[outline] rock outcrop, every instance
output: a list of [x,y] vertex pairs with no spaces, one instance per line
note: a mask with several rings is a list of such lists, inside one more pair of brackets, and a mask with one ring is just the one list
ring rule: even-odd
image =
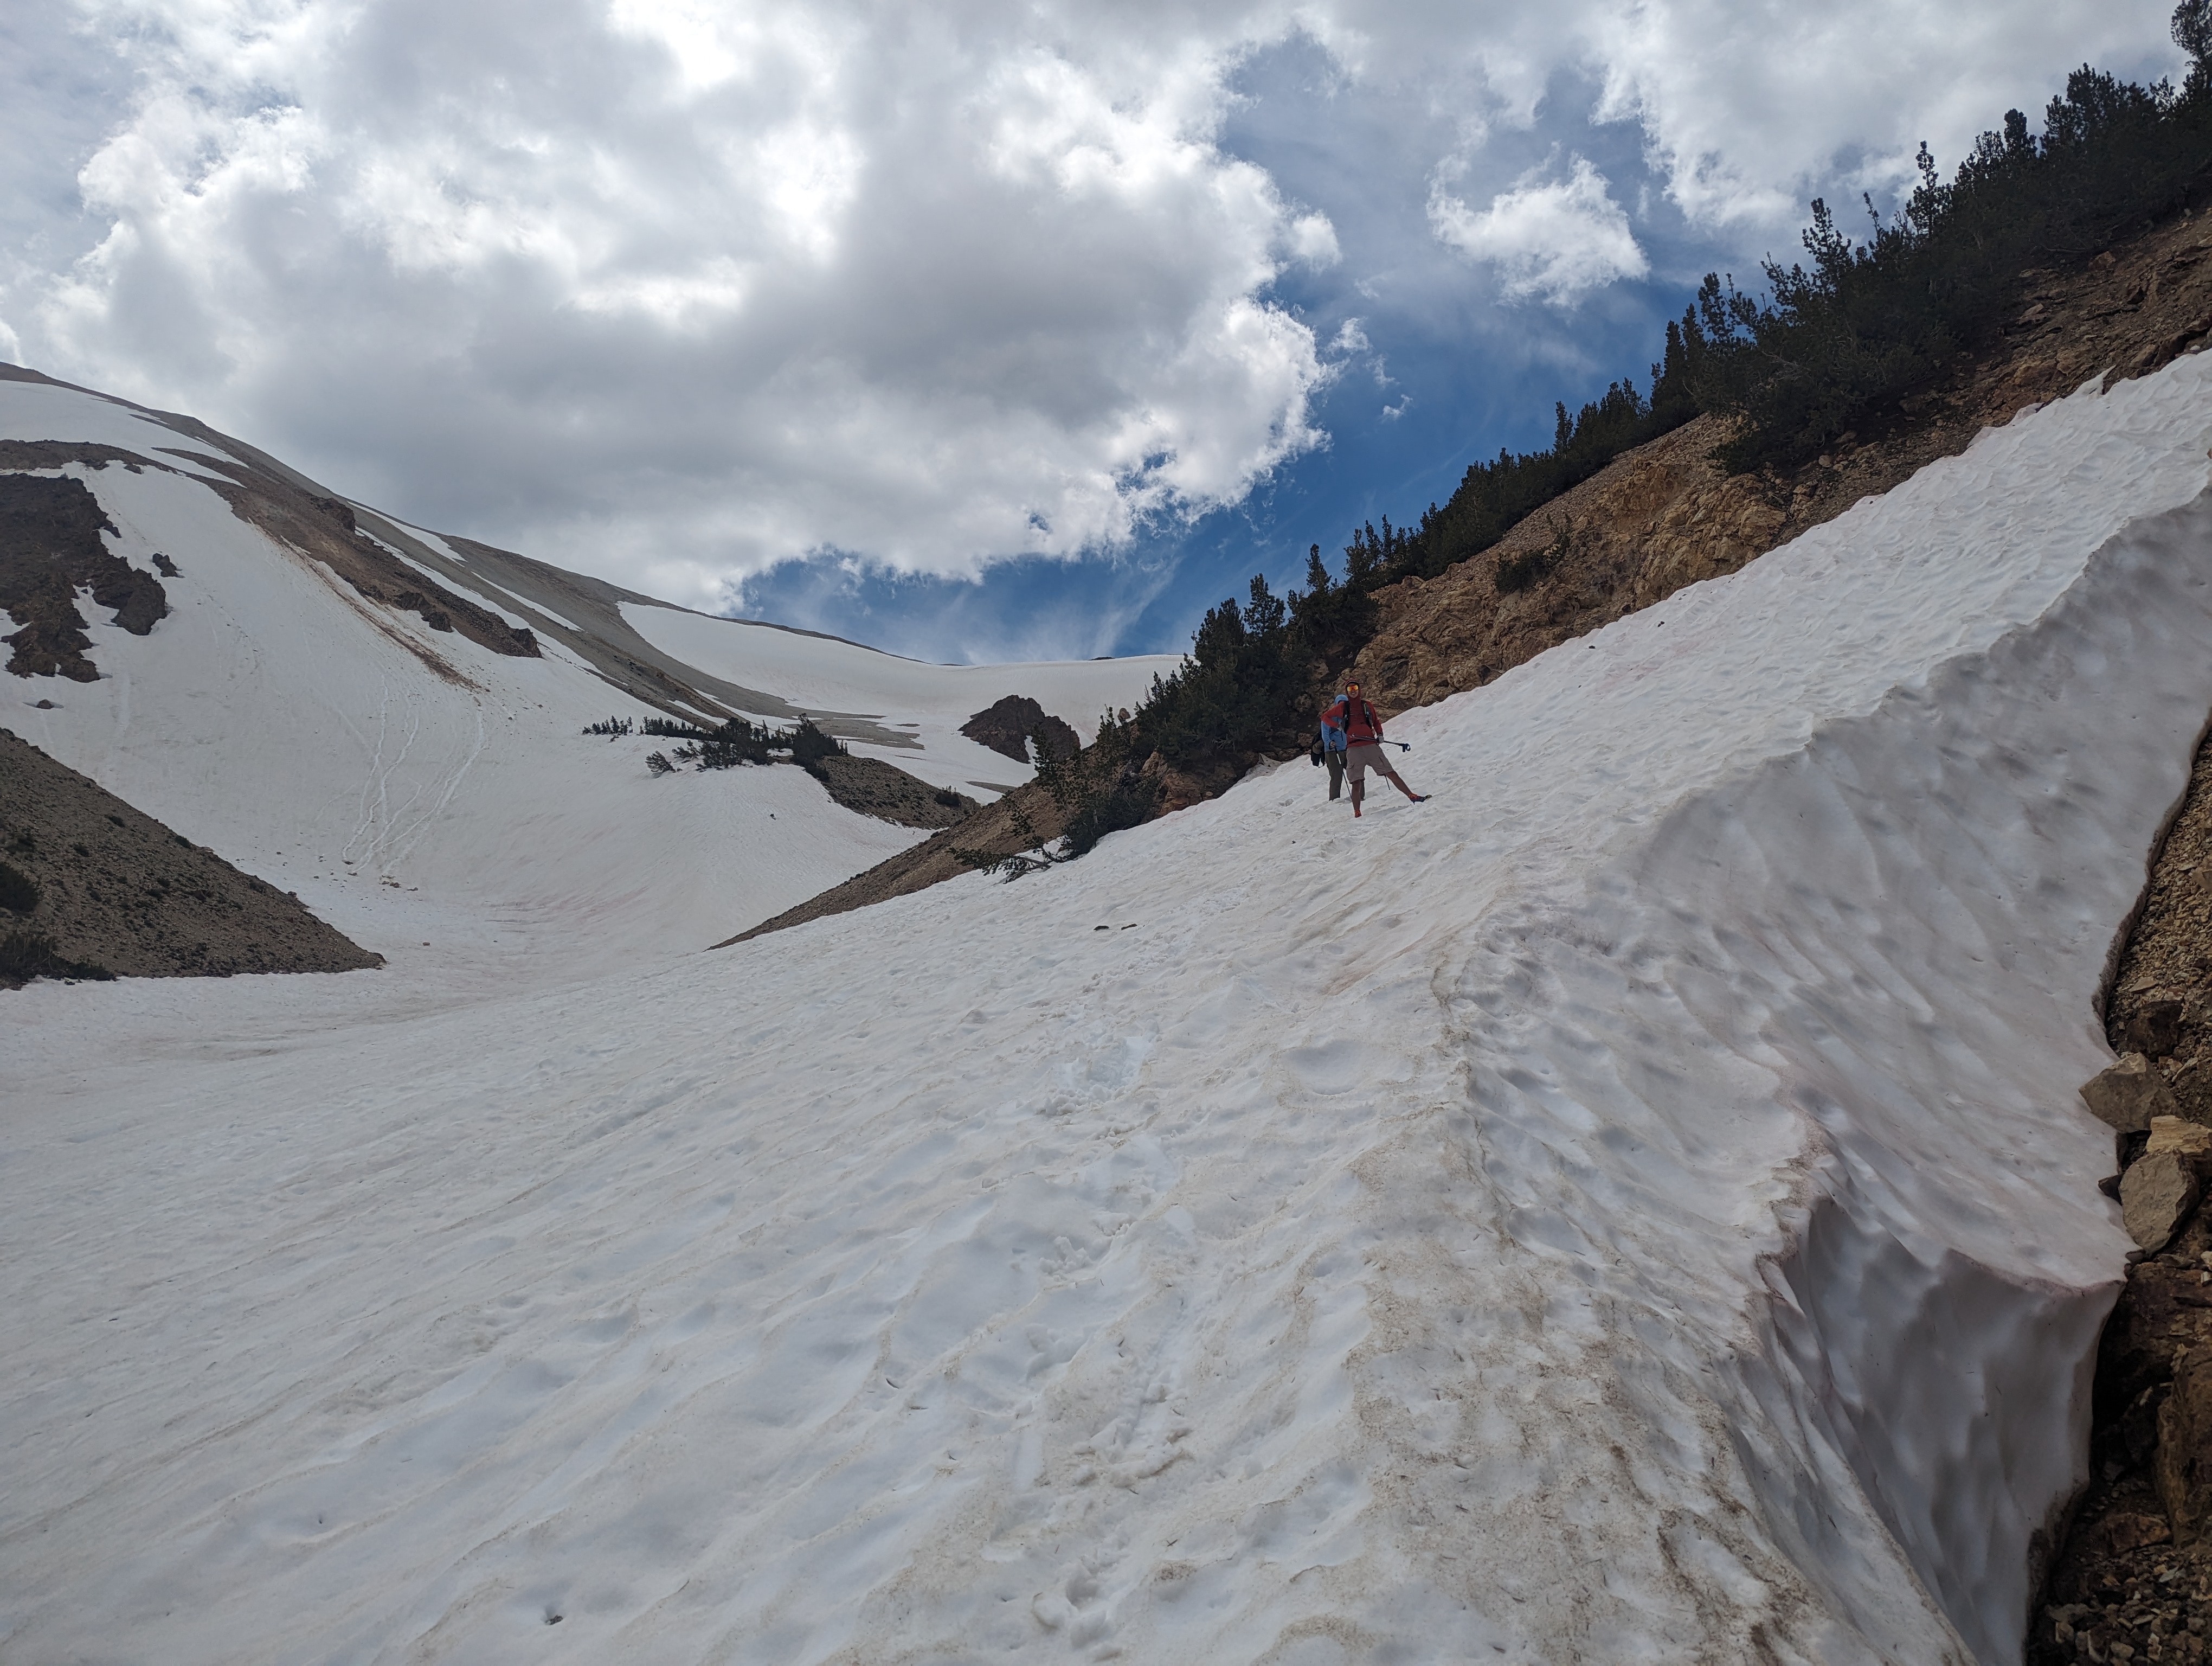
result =
[[313,915],[296,898],[241,872],[4,729],[0,731],[0,942],[7,946],[0,988],[40,976],[225,976],[252,972],[349,970],[379,966],[384,963]]
[[836,803],[857,812],[904,826],[939,830],[950,828],[981,807],[976,800],[951,789],[939,789],[882,760],[838,754],[811,761],[806,770],[824,786]]
[[2122,1178],[2120,1191],[2124,1225],[2138,1246],[2149,1253],[2163,1249],[2201,1196],[2201,1184],[2195,1166],[2177,1152],[2148,1152],[2128,1167]]
[[2142,1052],[2129,1052],[2081,1088],[2081,1098],[2094,1114],[2121,1134],[2149,1132],[2155,1118],[2176,1116],[2179,1109],[2164,1078]]
[[1031,736],[1036,736],[1052,757],[1070,757],[1081,745],[1079,733],[1061,718],[1046,712],[1038,702],[1026,696],[1009,695],[975,714],[961,726],[959,733],[1028,767],[1032,761],[1030,749]]
[[[19,628],[3,639],[13,650],[5,669],[18,676],[58,676],[88,682],[98,677],[76,598],[78,590],[88,590],[95,605],[112,611],[112,622],[133,635],[146,635],[169,609],[160,578],[134,567],[106,547],[101,534],[115,532],[91,492],[76,478],[0,471],[0,605]],[[79,459],[76,447],[56,446],[47,453],[36,447],[16,441],[0,466],[51,467]]]

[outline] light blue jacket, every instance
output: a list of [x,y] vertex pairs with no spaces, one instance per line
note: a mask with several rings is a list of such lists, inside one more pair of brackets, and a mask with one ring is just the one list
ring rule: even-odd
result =
[[1324,721],[1321,726],[1321,741],[1325,751],[1343,752],[1348,751],[1348,739],[1346,731]]

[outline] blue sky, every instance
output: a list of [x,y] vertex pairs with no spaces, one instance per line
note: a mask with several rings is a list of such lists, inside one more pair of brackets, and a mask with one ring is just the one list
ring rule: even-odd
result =
[[[1307,549],[1318,543],[1334,570],[1352,528],[1389,517],[1402,524],[1448,497],[1471,461],[1550,443],[1555,400],[1575,408],[1625,374],[1646,390],[1668,319],[1678,316],[1706,271],[1726,270],[1752,283],[1764,258],[1796,258],[1802,216],[1716,228],[1692,223],[1672,198],[1635,120],[1591,120],[1601,89],[1571,70],[1552,77],[1528,125],[1492,135],[1486,146],[1494,176],[1559,173],[1563,155],[1591,161],[1623,207],[1650,270],[1565,300],[1500,295],[1495,278],[1437,243],[1426,210],[1435,154],[1449,143],[1449,121],[1377,106],[1309,39],[1256,53],[1231,81],[1239,100],[1223,127],[1222,149],[1266,169],[1289,198],[1326,213],[1336,229],[1343,260],[1326,271],[1294,266],[1272,288],[1273,295],[1332,344],[1352,319],[1366,343],[1316,395],[1311,416],[1328,442],[1285,461],[1241,500],[1188,522],[1167,516],[1142,529],[1127,548],[1071,562],[1036,557],[1006,562],[975,580],[893,575],[859,560],[819,559],[781,564],[744,584],[736,602],[749,615],[794,620],[925,657],[995,657],[1034,641],[1085,645],[1098,654],[1181,650],[1204,611],[1262,572],[1279,590],[1302,582]],[[1892,210],[1897,187],[1865,178],[1865,151],[1847,143],[1802,189],[1846,202],[1845,224],[1863,215],[1860,189]],[[2045,73],[2021,82],[1988,110],[1991,127],[2013,104],[2038,113],[2073,64],[2061,50]],[[2170,72],[2172,55],[2153,17],[2146,36],[2110,61],[2143,79]]]
[[0,356],[213,422],[368,502],[702,607],[775,618],[946,661],[1170,649],[1255,570],[1294,582],[1311,543],[1334,556],[1353,525],[1443,500],[1472,459],[1547,441],[1554,398],[1577,404],[1647,365],[1700,275],[1792,252],[1808,196],[1890,202],[1922,137],[1948,162],[2013,104],[2035,112],[2078,62],[2152,76],[2177,65],[2162,3],[1852,1],[1781,9],[1755,0],[1558,0],[1543,7],[1376,0],[1180,7],[969,0],[80,0],[0,20]]

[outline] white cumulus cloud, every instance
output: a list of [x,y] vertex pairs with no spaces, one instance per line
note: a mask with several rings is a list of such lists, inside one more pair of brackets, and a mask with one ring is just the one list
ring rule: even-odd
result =
[[1619,278],[1643,277],[1650,268],[1623,210],[1611,198],[1607,180],[1586,158],[1575,156],[1563,180],[1526,176],[1478,213],[1446,189],[1441,172],[1430,194],[1429,216],[1435,234],[1449,246],[1499,267],[1509,296],[1538,295],[1563,305]]
[[[1788,245],[1807,196],[1901,179],[1921,137],[1949,158],[2013,101],[2032,108],[2084,57],[2133,73],[2166,66],[2166,3],[1840,0],[1816,12],[1751,1],[1220,0],[1193,5],[998,0],[64,0],[0,14],[0,346],[19,362],[211,420],[397,512],[707,604],[732,580],[809,552],[914,573],[975,575],[1008,555],[1096,552],[1243,496],[1324,442],[1317,402],[1346,362],[1497,340],[1462,255],[1495,265],[1506,291],[1569,307],[1645,268],[1652,238],[1613,198],[1662,201],[1723,261]],[[1270,56],[1326,66],[1276,126],[1238,79]]]

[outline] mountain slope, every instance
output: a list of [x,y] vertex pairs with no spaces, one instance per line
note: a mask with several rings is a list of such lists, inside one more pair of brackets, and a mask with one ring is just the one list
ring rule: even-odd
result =
[[[374,953],[489,990],[693,949],[809,897],[915,842],[915,830],[842,808],[822,782],[787,766],[649,776],[646,755],[669,744],[635,734],[588,740],[580,732],[598,720],[672,715],[710,725],[734,714],[777,723],[806,712],[866,759],[900,765],[915,782],[861,779],[838,790],[888,810],[977,777],[1012,785],[1027,771],[953,732],[951,707],[1035,689],[1093,709],[1136,696],[1156,667],[1148,660],[1000,667],[930,667],[805,632],[703,617],[480,544],[406,527],[198,424],[0,367],[0,491],[26,502],[22,526],[60,526],[45,540],[0,532],[42,608],[40,662],[0,678],[11,728],[64,764],[309,908]],[[708,666],[660,648],[628,620],[690,621]]]
[[28,990],[9,1049],[0,1268],[14,1323],[0,1402],[18,1468],[0,1502],[7,1651],[27,1658],[858,1661],[2015,1660],[2037,1541],[2081,1477],[2089,1354],[2127,1243],[2095,1186],[2112,1146],[2072,1089],[2110,1057],[2090,1014],[2212,701],[2212,367],[2195,360],[2031,415],[1761,561],[1399,721],[1432,803],[1345,818],[1297,762],[1015,886],[974,877],[704,957],[376,1023],[337,1022],[313,980],[284,981],[292,1023],[217,1049],[190,1037],[239,1025],[236,985]]
[[46,937],[61,959],[124,976],[228,976],[241,972],[338,971],[372,968],[382,963],[312,915],[297,900],[246,875],[0,728],[0,856],[36,887],[35,906],[0,914],[0,927]]

